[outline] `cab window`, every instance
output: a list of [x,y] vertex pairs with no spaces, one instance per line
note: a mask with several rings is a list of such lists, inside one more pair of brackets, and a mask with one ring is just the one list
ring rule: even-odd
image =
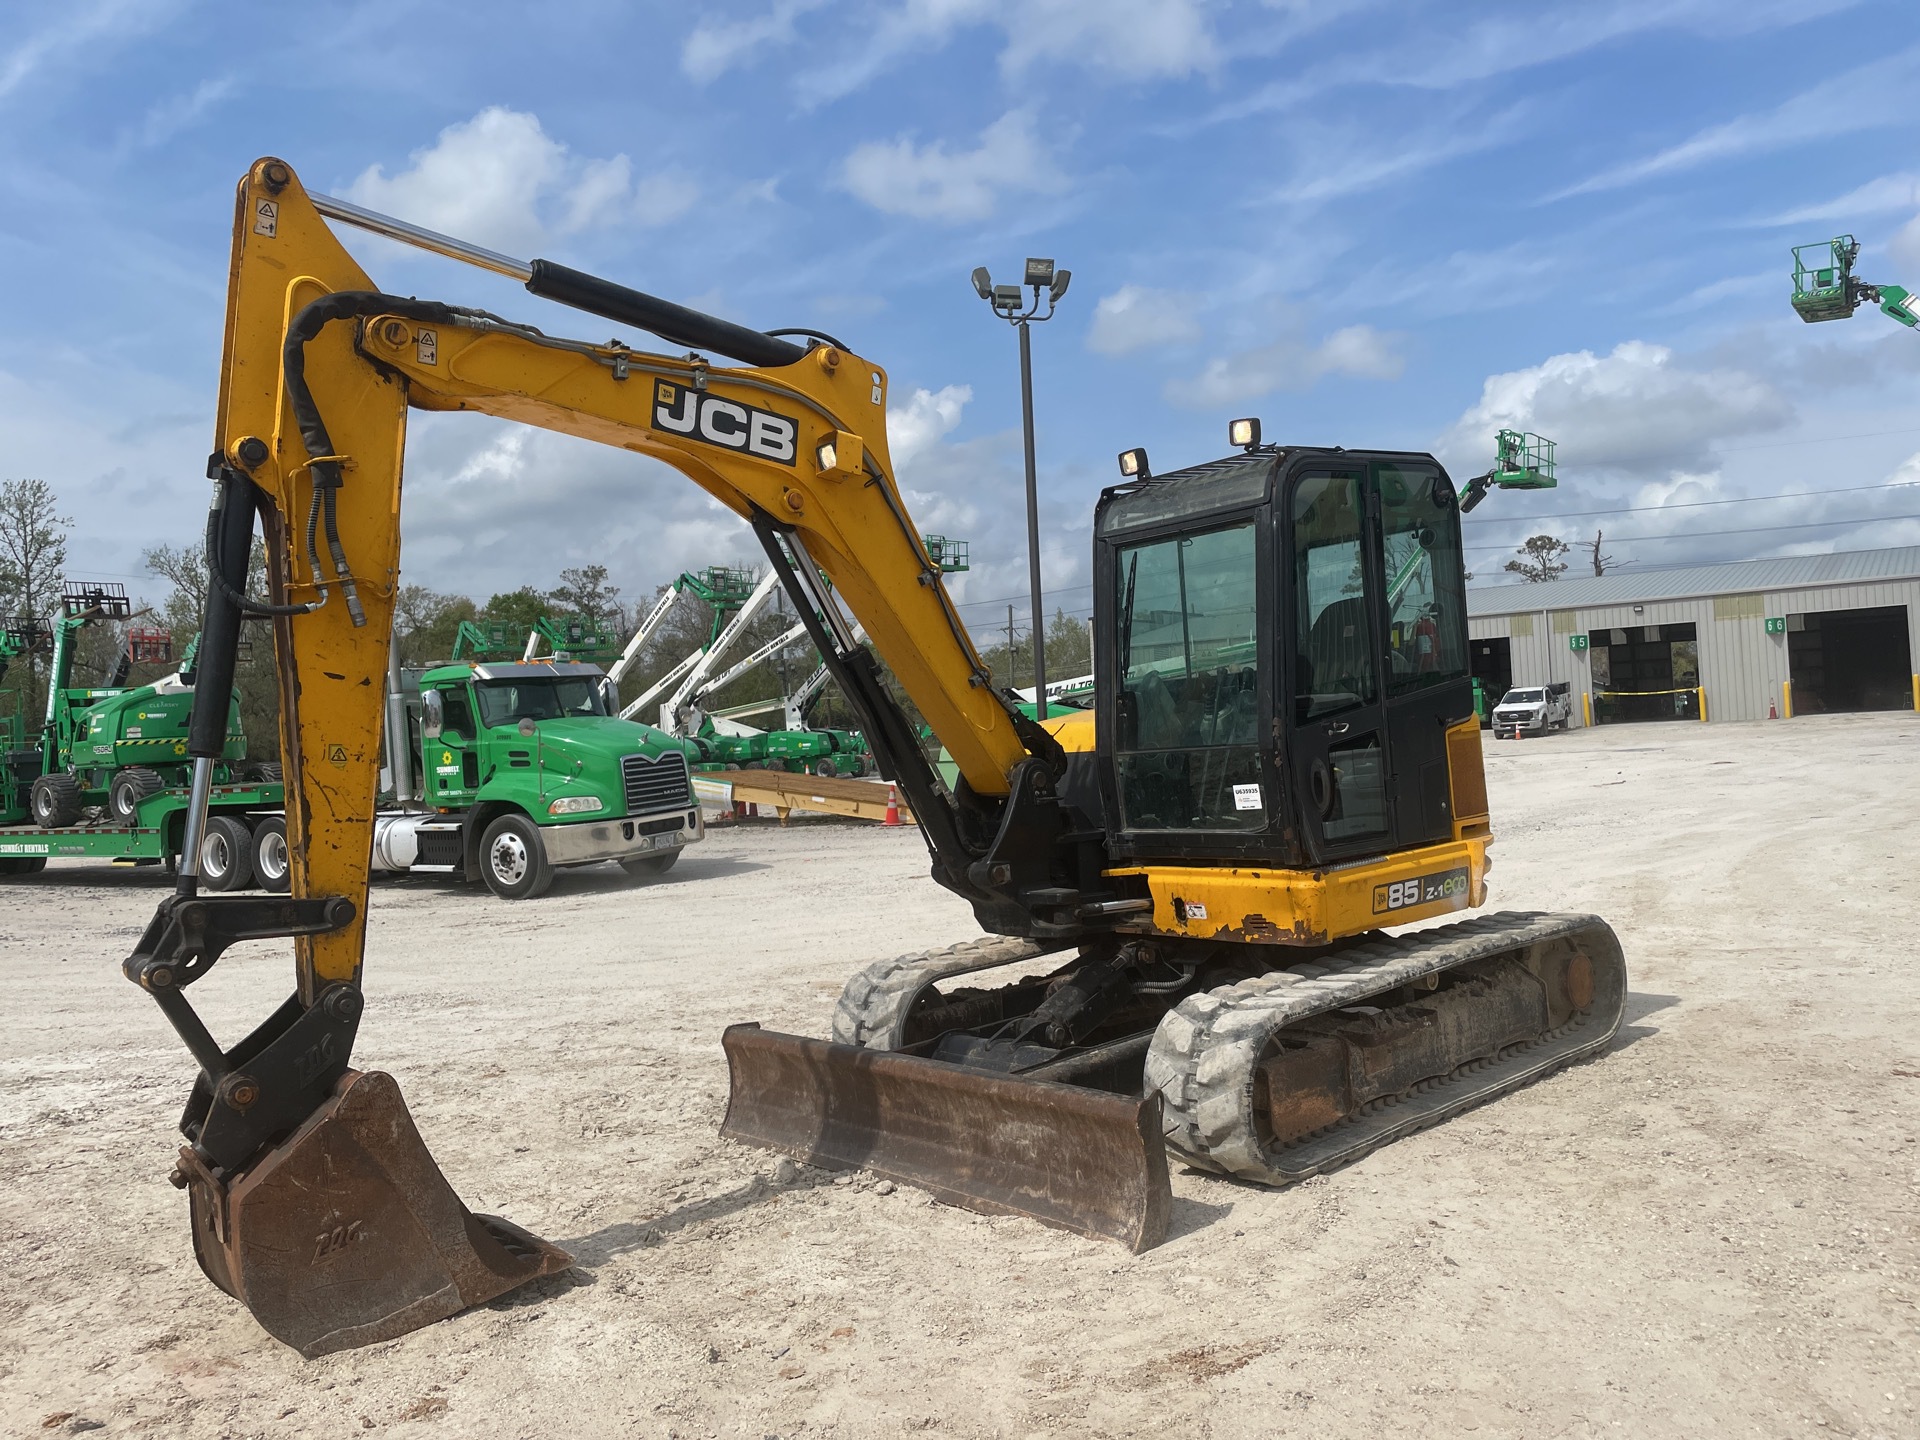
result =
[[1295,488],[1293,506],[1295,613],[1297,620],[1297,671],[1294,694],[1297,720],[1303,722],[1371,703],[1378,697],[1377,664],[1367,606],[1360,475],[1322,474],[1304,476]]
[[1388,622],[1389,691],[1396,696],[1459,680],[1468,674],[1465,599],[1457,579],[1462,570],[1458,519],[1452,489],[1433,467],[1377,465],[1376,480],[1380,493]]
[[1124,822],[1129,829],[1251,830],[1265,824],[1265,798],[1259,783],[1258,583],[1255,526],[1250,522],[1125,547],[1118,553],[1116,606],[1120,652],[1117,767]]

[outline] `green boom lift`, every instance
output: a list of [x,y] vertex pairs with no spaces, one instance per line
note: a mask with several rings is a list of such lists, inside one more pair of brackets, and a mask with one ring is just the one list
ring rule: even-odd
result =
[[1862,301],[1879,306],[1880,311],[1909,329],[1920,327],[1920,298],[1899,285],[1866,283],[1852,274],[1861,246],[1849,233],[1826,241],[1793,247],[1794,264],[1792,305],[1804,322],[1815,323],[1851,317]]

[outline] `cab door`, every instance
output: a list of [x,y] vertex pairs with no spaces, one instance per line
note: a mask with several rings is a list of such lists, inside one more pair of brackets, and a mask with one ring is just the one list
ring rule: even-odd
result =
[[1286,529],[1290,578],[1289,764],[1309,855],[1318,862],[1382,851],[1389,847],[1393,824],[1389,736],[1383,672],[1382,589],[1377,495],[1365,464],[1310,469],[1294,476],[1286,492]]
[[474,714],[464,684],[436,689],[441,715],[440,733],[423,737],[423,773],[426,777],[425,794],[430,804],[440,808],[457,809],[471,805],[479,785],[479,759]]
[[1453,837],[1446,729],[1474,715],[1459,516],[1454,487],[1435,464],[1410,461],[1378,462],[1372,468],[1382,550],[1386,709],[1394,849],[1407,849]]

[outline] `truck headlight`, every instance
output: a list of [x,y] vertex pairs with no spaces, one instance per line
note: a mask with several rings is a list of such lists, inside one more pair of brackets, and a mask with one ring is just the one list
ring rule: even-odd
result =
[[594,813],[605,808],[601,799],[590,795],[575,795],[556,798],[548,805],[548,814],[556,816],[560,815]]

